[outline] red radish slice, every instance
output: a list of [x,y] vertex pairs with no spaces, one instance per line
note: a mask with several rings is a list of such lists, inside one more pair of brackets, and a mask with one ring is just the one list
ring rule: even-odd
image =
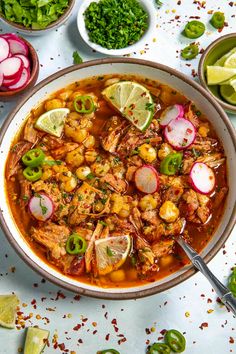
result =
[[14,85],[20,80],[22,73],[20,73],[20,75],[13,79],[4,79],[3,82],[3,86],[8,87]]
[[29,207],[30,212],[34,218],[40,221],[45,221],[49,219],[53,215],[54,211],[54,204],[51,198],[47,195],[43,193],[36,193],[30,200],[28,205]]
[[28,55],[28,46],[24,43],[26,42],[22,41],[19,37],[13,36],[15,37],[11,37],[7,38],[8,44],[9,42],[10,50],[11,54],[22,54],[26,56]]
[[13,90],[21,89],[27,85],[29,81],[30,77],[30,73],[28,69],[23,68],[23,70],[19,81],[17,81],[17,83],[13,85],[9,86],[8,85],[8,89],[12,91]]
[[204,163],[199,162],[195,162],[197,163],[194,163],[191,169],[190,174],[191,183],[194,189],[198,192],[202,194],[208,194],[212,192],[215,186],[215,175],[213,170]]
[[20,58],[23,62],[24,67],[27,69],[31,68],[30,67],[30,62],[29,60],[25,55],[21,54],[17,54],[13,56]]
[[0,61],[1,63],[4,59],[8,58],[10,52],[10,48],[7,40],[3,38],[0,38]]
[[8,79],[12,79],[17,77],[22,72],[23,68],[23,63],[21,59],[19,58],[13,57],[3,60],[0,64],[0,71],[2,71],[5,78]]
[[196,130],[193,124],[188,120],[180,117],[173,120],[166,126],[164,131],[164,135],[169,144],[177,150],[182,150],[187,148],[188,147],[194,142],[196,134]]
[[171,106],[170,106],[165,109],[162,113],[160,117],[160,126],[163,127],[164,127],[169,124],[170,121],[177,118],[178,117],[183,117],[184,112],[184,108],[182,105],[176,104]]
[[144,193],[151,194],[155,192],[159,189],[159,176],[156,170],[153,166],[149,165],[144,165],[142,166],[136,170],[135,175],[135,182],[136,186],[140,191]]
[[0,71],[0,87],[3,85],[4,77],[3,73]]

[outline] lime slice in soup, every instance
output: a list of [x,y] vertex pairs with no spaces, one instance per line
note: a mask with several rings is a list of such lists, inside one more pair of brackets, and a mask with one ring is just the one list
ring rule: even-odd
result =
[[118,236],[101,239],[95,241],[95,245],[96,259],[98,271],[100,275],[104,275],[109,273],[121,267],[125,262],[130,251],[131,245],[131,237],[127,235],[122,236]]
[[0,295],[0,326],[8,328],[14,328],[15,326],[15,320],[17,308],[18,303],[19,305],[19,300],[17,296],[12,294],[10,295]]
[[220,88],[220,92],[222,96],[225,100],[231,104],[236,105],[236,92],[233,88],[232,86],[228,85],[221,85]]
[[215,62],[214,66],[224,66],[225,62],[232,54],[236,53],[236,47],[233,48],[233,49],[228,52],[220,58]]
[[208,85],[212,85],[219,84],[231,78],[235,75],[236,75],[236,68],[228,68],[217,66],[207,66],[207,81]]
[[153,117],[154,110],[153,106],[153,100],[151,95],[149,91],[143,86],[135,82],[129,81],[121,81],[110,86],[104,89],[102,93],[105,99],[113,106],[126,118],[138,128],[139,130],[144,131],[150,124]]
[[50,332],[46,330],[38,328],[30,327],[27,330],[27,332],[24,349],[24,354],[38,354],[42,353],[42,352],[45,347]]
[[61,136],[63,130],[66,117],[70,110],[66,108],[57,108],[59,109],[54,109],[47,112],[41,115],[37,120],[34,126],[38,129],[57,137]]

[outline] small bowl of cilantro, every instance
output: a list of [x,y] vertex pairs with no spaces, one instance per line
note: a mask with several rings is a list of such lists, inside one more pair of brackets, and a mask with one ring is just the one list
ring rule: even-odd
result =
[[156,10],[151,1],[139,0],[83,0],[80,7],[77,18],[77,25],[81,36],[86,43],[94,50],[108,55],[122,55],[131,53],[144,48],[146,44],[155,30]]
[[27,35],[39,35],[48,33],[51,30],[56,29],[62,25],[66,21],[70,15],[75,4],[75,0],[6,0],[0,0],[0,19],[15,30],[20,33]]

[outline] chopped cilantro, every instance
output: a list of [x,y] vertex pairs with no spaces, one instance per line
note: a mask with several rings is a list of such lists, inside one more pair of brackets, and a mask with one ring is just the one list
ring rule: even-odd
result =
[[104,226],[107,226],[107,223],[101,220],[100,219],[99,223]]
[[111,249],[107,246],[106,251],[107,251],[107,255],[110,257],[114,256],[113,255],[113,253]]

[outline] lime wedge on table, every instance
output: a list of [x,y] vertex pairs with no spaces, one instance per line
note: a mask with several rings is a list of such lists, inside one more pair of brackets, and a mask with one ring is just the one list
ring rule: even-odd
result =
[[49,336],[49,331],[38,328],[30,327],[27,330],[27,332],[24,349],[24,354],[40,354],[43,350],[46,344],[46,342]]
[[117,269],[123,265],[130,251],[131,245],[131,237],[127,235],[122,236],[118,236],[101,239],[95,241],[95,245],[96,259],[98,271],[100,275],[104,275],[109,273],[112,271]]
[[38,129],[48,133],[57,137],[60,137],[64,127],[65,120],[67,115],[70,111],[68,108],[57,108],[59,109],[54,109],[47,112],[41,115],[37,120],[34,126]]
[[231,68],[236,68],[236,52],[234,53],[232,53],[226,60],[224,64],[224,67]]
[[149,91],[143,86],[135,82],[129,81],[121,81],[110,86],[104,89],[102,93],[105,99],[112,105],[126,118],[136,126],[139,130],[144,131],[148,127],[151,122],[153,115],[153,100],[151,95]]
[[236,75],[236,68],[228,68],[217,66],[207,66],[207,81],[208,85],[214,85],[219,84],[231,78],[235,75]]
[[234,105],[236,105],[236,92],[233,88],[232,86],[228,85],[221,85],[220,88],[220,92],[223,98],[228,102]]
[[10,295],[0,295],[0,326],[8,328],[14,328],[15,326],[15,320],[17,308],[18,303],[19,305],[19,300],[17,296],[12,294]]
[[233,48],[233,49],[228,52],[220,58],[215,62],[214,66],[224,66],[225,62],[232,54],[236,53],[236,47]]

